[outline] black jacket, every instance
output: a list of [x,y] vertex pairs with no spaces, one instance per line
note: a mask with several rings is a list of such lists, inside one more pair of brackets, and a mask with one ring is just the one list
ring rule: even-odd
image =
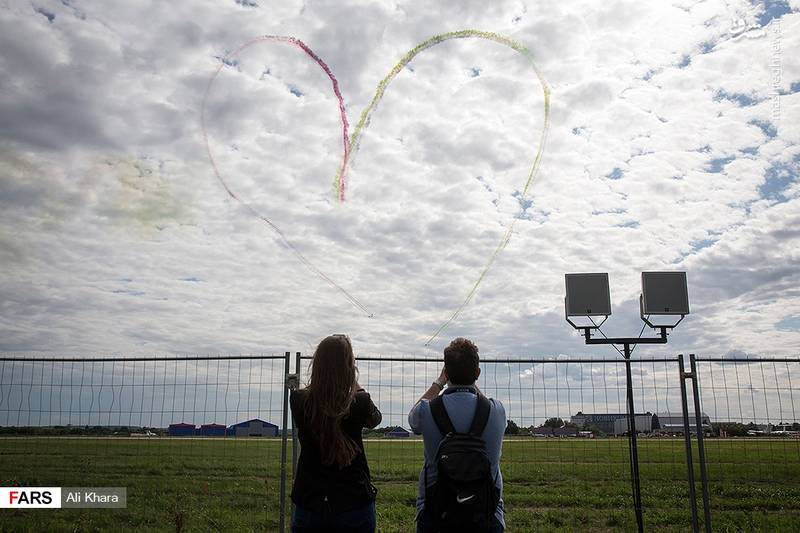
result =
[[290,404],[301,448],[297,466],[297,471],[291,495],[292,501],[297,505],[310,510],[319,511],[342,512],[362,507],[375,499],[376,488],[372,485],[362,439],[362,428],[375,428],[382,421],[382,416],[367,392],[362,389],[357,392],[349,413],[341,422],[344,433],[356,443],[360,451],[351,464],[343,468],[333,465],[323,465],[320,456],[320,444],[309,427],[310,422],[306,416],[305,403],[308,395],[306,390],[291,391]]

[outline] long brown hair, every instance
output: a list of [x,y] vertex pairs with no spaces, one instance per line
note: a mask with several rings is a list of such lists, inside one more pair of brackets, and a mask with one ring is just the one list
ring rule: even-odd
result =
[[356,394],[356,369],[352,347],[348,338],[343,335],[334,335],[325,338],[319,344],[314,354],[310,381],[307,387],[308,395],[306,403],[306,410],[310,423],[310,430],[319,444],[322,463],[328,465],[336,464],[339,468],[349,465],[360,451],[356,443],[343,432],[340,421],[349,413]]

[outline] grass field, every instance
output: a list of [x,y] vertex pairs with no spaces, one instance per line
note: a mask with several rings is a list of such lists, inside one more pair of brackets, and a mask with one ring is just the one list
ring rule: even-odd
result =
[[[126,486],[129,505],[124,509],[0,510],[0,531],[278,531],[281,451],[279,440],[240,439],[0,438],[0,485],[45,486]],[[634,523],[626,439],[549,439],[519,438],[504,442],[503,465],[508,532],[634,530]],[[800,522],[800,440],[711,439],[707,443],[713,522],[715,531],[796,531]],[[683,439],[640,439],[639,447],[646,530],[687,531],[691,524]],[[413,532],[414,501],[422,453],[421,440],[366,441],[367,454],[378,490],[378,531],[388,533]]]

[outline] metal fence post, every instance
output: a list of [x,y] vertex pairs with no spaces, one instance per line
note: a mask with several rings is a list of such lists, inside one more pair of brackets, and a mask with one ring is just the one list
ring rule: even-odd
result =
[[698,449],[700,468],[704,515],[705,529],[707,533],[712,532],[708,483],[704,443],[704,434],[702,424],[702,417],[698,381],[698,376],[695,358],[695,354],[690,354],[690,368],[692,376],[694,407]]
[[[293,478],[296,474],[297,464],[297,456],[299,443],[294,424],[294,417],[292,417],[292,468]],[[295,357],[295,373],[298,378],[298,387],[299,389],[300,383],[301,352],[296,352]]]
[[679,354],[678,358],[680,382],[682,413],[686,453],[687,473],[692,519],[692,529],[695,533],[699,532],[699,527],[694,472],[689,419],[687,393],[685,379],[693,376],[686,373],[683,358],[683,354]]
[[280,507],[279,532],[285,533],[286,490],[287,472],[286,464],[287,460],[287,441],[288,435],[287,431],[288,423],[288,405],[289,389],[287,381],[290,369],[290,352],[286,351],[284,361],[283,390],[282,425],[281,460]]
[[[299,443],[293,415],[291,420],[292,428],[292,477],[293,481],[296,480]],[[301,356],[301,352],[296,352],[295,357],[295,370],[294,372],[297,377],[297,387],[300,388],[300,376]],[[292,501],[291,511],[294,512],[294,504]]]

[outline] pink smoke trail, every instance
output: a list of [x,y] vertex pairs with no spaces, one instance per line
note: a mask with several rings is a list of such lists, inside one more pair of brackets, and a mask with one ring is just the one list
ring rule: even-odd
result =
[[[362,303],[308,260],[286,237],[280,228],[270,220],[244,201],[231,189],[222,176],[211,150],[206,125],[206,110],[208,97],[214,82],[225,65],[223,59],[209,80],[202,100],[201,113],[201,126],[207,153],[215,175],[229,196],[246,208],[249,212],[269,226],[278,236],[282,244],[292,251],[297,258],[311,271],[345,296],[348,301],[362,312],[371,317],[373,316]],[[350,151],[348,131],[349,126],[347,120],[343,98],[339,89],[338,82],[327,64],[302,41],[293,37],[266,35],[250,40],[225,57],[225,59],[234,57],[250,46],[265,41],[289,43],[299,48],[314,60],[327,75],[330,79],[338,102],[342,127],[343,150],[342,165],[339,172],[341,186],[337,189],[340,201],[344,199],[344,173],[347,167]]]

